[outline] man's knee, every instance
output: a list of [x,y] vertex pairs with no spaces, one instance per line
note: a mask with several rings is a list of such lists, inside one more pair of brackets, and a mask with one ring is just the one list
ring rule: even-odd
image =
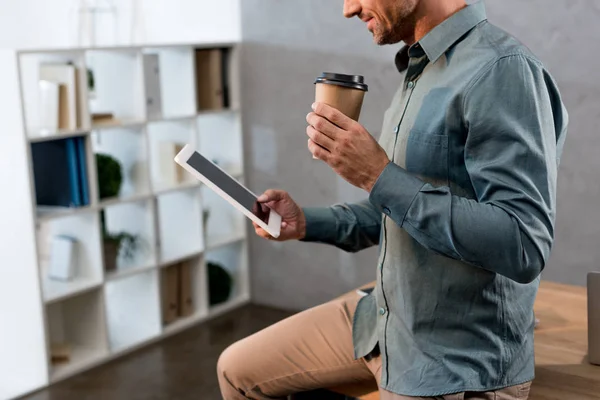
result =
[[251,361],[246,359],[243,355],[244,351],[244,341],[242,340],[231,345],[222,352],[217,363],[217,372],[219,379],[224,381],[240,390],[246,381],[250,380],[248,362]]

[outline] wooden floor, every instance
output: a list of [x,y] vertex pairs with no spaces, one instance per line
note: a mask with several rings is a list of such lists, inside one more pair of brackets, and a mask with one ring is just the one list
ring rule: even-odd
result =
[[48,389],[23,398],[29,400],[222,400],[218,387],[216,372],[216,363],[221,352],[230,344],[278,321],[290,315],[289,313],[259,306],[247,306],[240,309],[131,354],[57,384]]
[[[30,400],[221,400],[217,382],[215,367],[219,354],[230,344],[290,315],[286,312],[258,306],[247,306],[107,364],[57,384],[50,388],[24,398]],[[540,288],[535,307],[536,315],[542,320],[535,334],[536,364],[536,377],[529,400],[589,400],[600,399],[600,367],[588,364],[586,356],[587,350],[586,298],[584,289],[544,282]],[[376,393],[362,399],[375,400],[379,398]]]

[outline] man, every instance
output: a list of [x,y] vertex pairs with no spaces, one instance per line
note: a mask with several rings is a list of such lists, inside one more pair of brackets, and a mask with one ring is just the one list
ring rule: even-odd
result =
[[[312,389],[378,384],[382,399],[439,398],[448,399],[526,399],[534,376],[533,305],[542,271],[552,248],[556,205],[557,171],[566,133],[567,114],[554,81],[535,56],[511,36],[487,22],[483,3],[468,5],[462,0],[345,0],[344,16],[358,16],[372,33],[377,44],[405,43],[395,60],[403,81],[385,115],[379,143],[360,125],[326,104],[315,104],[307,117],[308,149],[350,183],[367,191],[368,199],[357,204],[341,204],[326,208],[300,208],[285,191],[269,190],[258,200],[283,215],[281,240],[328,243],[351,252],[379,244],[380,253],[376,268],[377,284],[373,294],[363,297],[353,294],[296,315],[235,344],[224,352],[217,367],[224,399],[272,399]],[[257,234],[272,240],[267,233],[255,225]]]

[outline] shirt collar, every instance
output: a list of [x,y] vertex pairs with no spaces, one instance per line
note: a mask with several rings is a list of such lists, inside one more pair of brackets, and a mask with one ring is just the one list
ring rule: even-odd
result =
[[476,3],[469,5],[453,15],[434,28],[419,41],[420,46],[423,48],[431,63],[435,63],[449,48],[465,34],[478,24],[487,19],[484,1],[481,0]]
[[400,71],[406,69],[407,61],[408,56],[418,53],[422,49],[431,63],[435,63],[444,53],[464,35],[481,22],[487,19],[485,5],[483,0],[477,2],[469,5],[451,16],[433,29],[428,33],[418,42],[409,47],[405,46],[401,49],[396,58],[396,63]]

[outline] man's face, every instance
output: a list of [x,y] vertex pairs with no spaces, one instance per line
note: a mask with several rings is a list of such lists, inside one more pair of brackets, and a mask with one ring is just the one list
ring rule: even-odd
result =
[[420,0],[344,0],[344,16],[348,18],[356,16],[366,23],[369,31],[373,34],[374,40],[378,45],[393,44],[410,38],[414,29],[414,12]]

